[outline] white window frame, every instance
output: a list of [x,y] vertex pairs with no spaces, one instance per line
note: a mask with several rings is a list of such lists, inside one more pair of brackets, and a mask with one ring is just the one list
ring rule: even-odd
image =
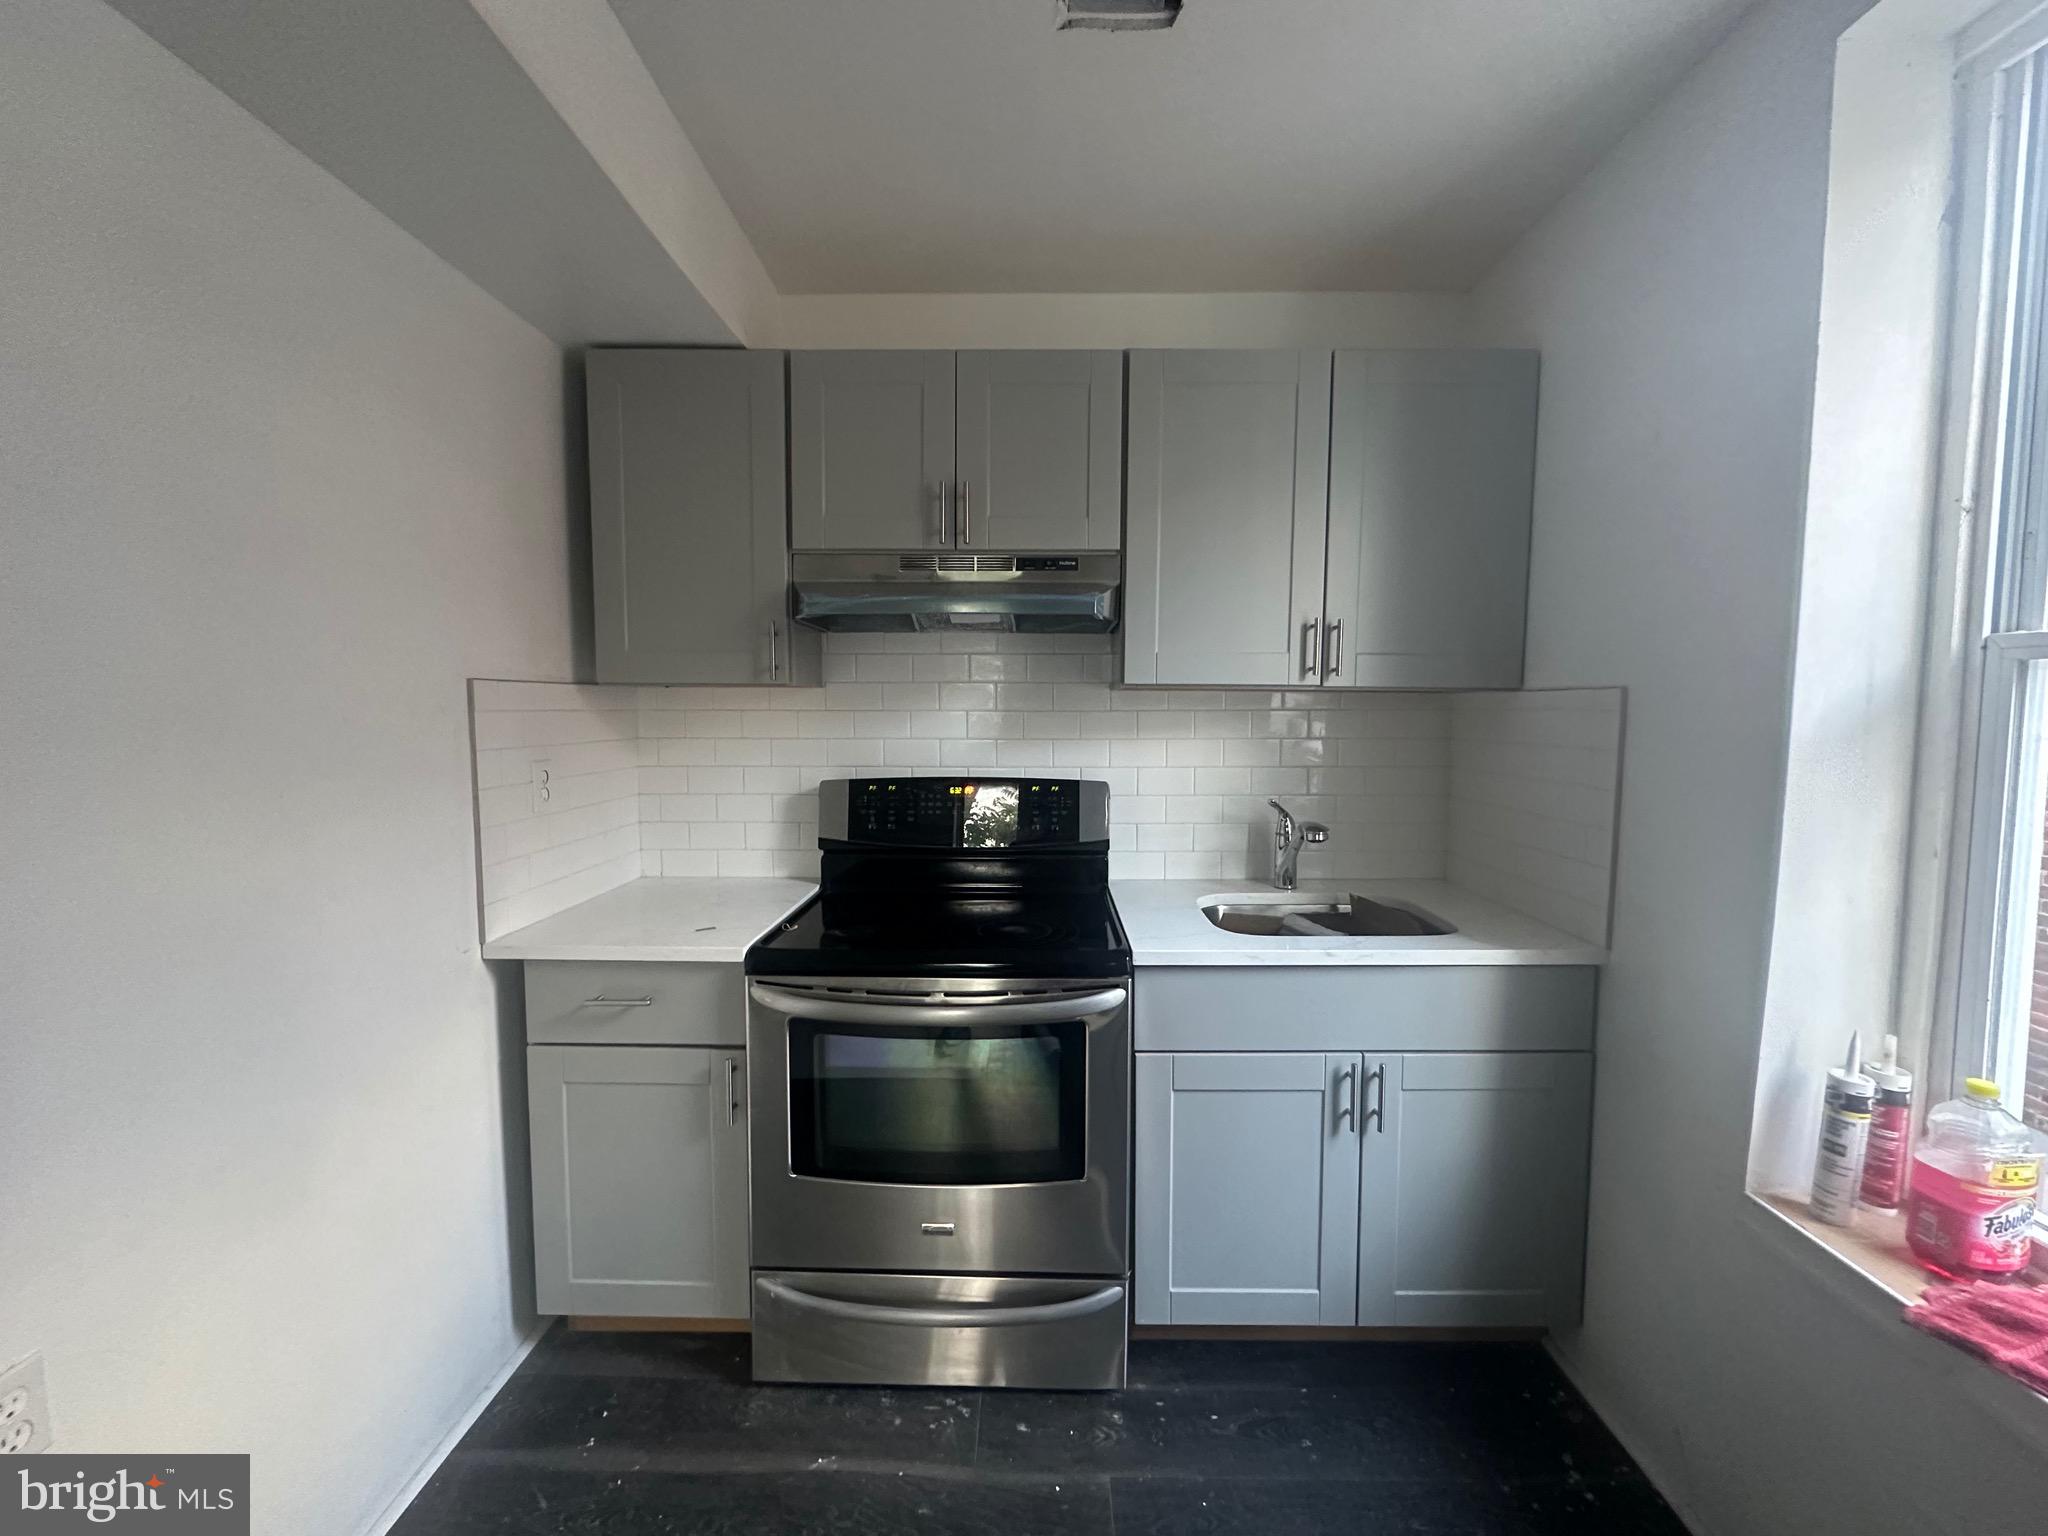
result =
[[2048,705],[2048,631],[1994,634],[1986,642],[1972,800],[1972,822],[1951,1077],[1986,1076],[2023,1091],[2030,1011],[2025,1006],[2031,990],[2043,842],[2040,816],[2017,816],[2018,808],[2042,805],[2042,754],[2025,753],[2019,731]]
[[[2017,810],[2040,805],[2045,758],[2022,750],[2025,727],[2048,719],[2048,630],[2043,565],[2048,559],[2048,3],[1999,8],[1958,40],[1959,186],[1945,488],[1923,705],[1918,812],[1948,837],[1915,838],[1940,899],[1912,903],[1899,977],[1899,1033],[1909,1037],[1931,1016],[1926,1061],[1928,1099],[1959,1092],[1963,1077],[1990,1076],[2022,1099],[2042,850],[2042,817]],[[1939,944],[1914,946],[1911,925],[1939,910]]]

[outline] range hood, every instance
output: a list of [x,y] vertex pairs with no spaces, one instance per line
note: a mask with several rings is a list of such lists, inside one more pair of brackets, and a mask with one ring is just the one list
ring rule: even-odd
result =
[[1116,628],[1120,609],[1121,556],[1114,552],[978,554],[939,552],[797,554],[793,558],[796,621],[816,630],[846,632],[973,630],[1031,633],[1103,633]]

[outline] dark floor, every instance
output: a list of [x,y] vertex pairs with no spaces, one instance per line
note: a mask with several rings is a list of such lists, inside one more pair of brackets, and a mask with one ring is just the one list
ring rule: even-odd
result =
[[1135,1342],[1129,1389],[1116,1395],[751,1386],[745,1336],[592,1334],[555,1329],[509,1382],[391,1533],[395,1536],[568,1533],[578,1536],[688,1536],[692,1533],[1027,1536],[1254,1533],[1258,1536],[1545,1536],[1556,1531],[1618,1536],[1683,1536],[1684,1529],[1540,1348],[1531,1344]]

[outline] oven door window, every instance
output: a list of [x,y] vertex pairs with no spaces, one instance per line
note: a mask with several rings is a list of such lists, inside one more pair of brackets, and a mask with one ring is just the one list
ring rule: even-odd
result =
[[1085,1171],[1086,1030],[1081,1020],[1053,1024],[952,1028],[824,1023],[796,1018],[789,1023],[792,1173],[804,1176],[871,1183],[946,1185],[1020,1184],[1079,1180]]

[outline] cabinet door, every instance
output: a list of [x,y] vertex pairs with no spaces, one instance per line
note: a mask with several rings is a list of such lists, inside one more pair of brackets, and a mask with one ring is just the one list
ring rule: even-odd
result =
[[529,1046],[528,1061],[538,1310],[544,1313],[678,1317],[745,1317],[748,1299],[748,1203],[743,1052],[686,1048]]
[[1580,1308],[1590,1116],[1591,1057],[1582,1053],[1431,1054],[1367,1058],[1361,1174],[1358,1322],[1362,1325],[1437,1326],[1562,1326],[1577,1320]]
[[1336,354],[1331,449],[1326,683],[1369,687],[1518,688],[1522,682],[1535,444],[1538,359],[1532,351],[1343,351]]
[[789,622],[782,353],[727,350],[593,349],[586,371],[597,678],[609,683],[781,683],[818,681],[820,651],[815,633],[793,631]]
[[1328,351],[1142,351],[1129,354],[1128,514],[1124,679],[1137,683],[1298,686],[1317,680],[1325,558],[1331,355]]
[[956,420],[958,548],[1006,551],[1106,549],[1118,548],[1122,530],[1122,355],[1113,351],[967,351],[957,354]]
[[1135,1320],[1142,1324],[1348,1325],[1354,1321],[1357,1242],[1360,1058],[1352,1054],[1291,1053],[1142,1055],[1137,1058],[1135,1205]]
[[790,445],[792,482],[791,519],[793,547],[800,550],[894,550],[952,546],[953,514],[945,492],[954,477],[954,355],[943,351],[796,352],[791,359]]

